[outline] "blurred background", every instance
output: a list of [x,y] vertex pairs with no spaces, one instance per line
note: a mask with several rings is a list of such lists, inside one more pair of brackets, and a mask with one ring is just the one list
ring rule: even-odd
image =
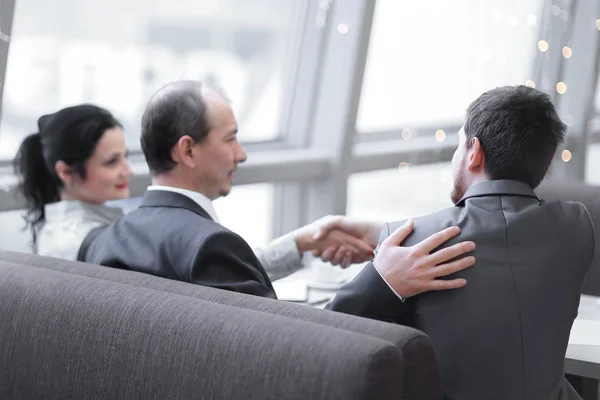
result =
[[222,223],[256,246],[321,216],[332,213],[391,220],[430,213],[451,205],[449,194],[453,184],[450,163],[467,105],[484,91],[502,85],[528,84],[551,94],[570,132],[553,163],[549,179],[600,183],[600,96],[598,89],[600,22],[597,0],[173,0],[169,2],[156,0],[0,0],[0,249],[27,251],[29,238],[21,218],[23,203],[15,194],[11,161],[22,138],[35,131],[37,117],[77,103],[88,102],[105,107],[124,123],[134,171],[132,199],[120,205],[133,209],[150,181],[139,143],[140,116],[150,95],[163,84],[182,78],[209,81],[222,86],[230,97],[249,156],[248,162],[240,167],[232,194],[214,203]]

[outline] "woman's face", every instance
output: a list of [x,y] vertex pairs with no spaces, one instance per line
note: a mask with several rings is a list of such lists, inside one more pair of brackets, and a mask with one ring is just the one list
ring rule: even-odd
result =
[[97,144],[94,152],[85,164],[86,177],[82,179],[78,174],[72,174],[72,181],[70,185],[65,185],[70,197],[92,203],[103,203],[107,201],[127,198],[129,194],[128,182],[132,172],[127,157],[127,150],[122,129],[118,126],[106,130]]

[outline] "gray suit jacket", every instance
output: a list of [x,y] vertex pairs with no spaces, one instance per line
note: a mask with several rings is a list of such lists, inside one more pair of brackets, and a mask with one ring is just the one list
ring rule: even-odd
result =
[[247,243],[239,236],[213,221],[208,213],[193,200],[181,194],[168,191],[154,190],[146,193],[139,208],[127,214],[95,235],[89,246],[80,259],[90,263],[147,273],[171,279],[265,297],[276,298],[272,284],[264,269]]
[[[556,200],[546,201],[538,199],[529,185],[516,181],[501,180],[486,182],[473,186],[455,206],[427,216],[416,218],[414,231],[402,245],[410,246],[447,227],[457,225],[462,233],[444,246],[467,240],[476,242],[476,265],[455,275],[467,278],[467,286],[457,290],[425,293],[408,299],[404,305],[385,284],[370,264],[355,279],[342,288],[329,307],[336,310],[395,322],[416,328],[428,334],[434,342],[441,366],[446,399],[529,400],[568,399],[570,388],[564,379],[563,364],[571,326],[577,314],[582,283],[591,264],[594,250],[594,228],[584,205]],[[384,225],[380,241],[384,239],[403,222]]]

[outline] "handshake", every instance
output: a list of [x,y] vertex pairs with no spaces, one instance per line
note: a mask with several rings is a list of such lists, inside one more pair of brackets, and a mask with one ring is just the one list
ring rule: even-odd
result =
[[375,250],[378,245],[380,232],[384,224],[378,221],[370,221],[341,216],[326,216],[295,231],[296,244],[300,253],[310,251],[316,256],[327,262],[345,268],[352,264],[373,260],[374,267],[391,288],[400,296],[406,298],[427,291],[453,289],[466,285],[466,280],[461,278],[450,280],[437,279],[460,271],[475,264],[475,258],[471,256],[457,258],[475,250],[475,243],[469,241],[461,242],[433,253],[432,252],[447,241],[460,233],[459,227],[451,227],[437,233],[410,247],[400,246],[413,230],[413,223],[409,220],[381,242],[376,255]]
[[315,256],[319,257],[324,261],[345,268],[352,264],[372,260],[383,223],[378,221],[369,221],[340,216],[326,216],[295,231],[296,242],[300,253],[311,251]]

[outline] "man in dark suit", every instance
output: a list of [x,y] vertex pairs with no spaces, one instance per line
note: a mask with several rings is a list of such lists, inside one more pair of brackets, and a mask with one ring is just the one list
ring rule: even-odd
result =
[[[441,247],[435,254],[442,253],[456,240],[471,240],[477,243],[475,266],[455,275],[467,279],[468,285],[462,290],[408,294],[395,292],[392,288],[403,288],[402,283],[387,275],[387,258],[398,239],[389,236],[402,222],[384,224],[376,257],[352,282],[342,288],[329,306],[336,310],[399,323],[420,329],[433,339],[441,365],[446,399],[528,400],[568,399],[572,390],[564,378],[563,364],[571,327],[578,310],[581,287],[594,253],[594,229],[588,212],[582,204],[553,200],[544,201],[536,196],[533,190],[543,179],[566,130],[547,95],[527,86],[496,88],[485,93],[469,106],[464,126],[459,133],[459,144],[452,161],[454,174],[453,207],[434,214],[414,219],[414,232],[402,243],[409,246],[444,228],[455,225],[461,227],[461,234]],[[377,304],[381,310],[363,310],[365,301]],[[364,226],[354,224],[357,235],[365,235]],[[347,220],[338,227],[351,231]],[[381,291],[383,278],[391,287]],[[381,277],[371,272],[376,267]]]
[[[81,258],[87,262],[144,272],[168,278],[266,297],[275,298],[270,275],[294,272],[293,260],[304,251],[319,251],[331,247],[343,253],[350,252],[352,261],[363,260],[372,248],[360,239],[338,230],[318,239],[313,238],[316,227],[327,222],[327,218],[299,230],[257,256],[244,240],[218,223],[218,219],[211,201],[225,195],[231,190],[233,175],[238,165],[246,160],[247,154],[237,139],[237,123],[227,99],[219,91],[193,81],[178,81],[165,86],[154,95],[147,106],[142,119],[141,146],[154,180],[140,206],[94,236]],[[410,258],[400,253],[391,260],[392,275],[411,277],[411,265],[418,261],[430,269],[472,249],[473,242],[455,244],[447,257],[436,261]],[[435,277],[459,271],[473,264],[472,257],[447,263],[430,276],[414,278],[411,290],[428,291]],[[458,233],[458,228],[450,228],[436,234],[421,247],[432,250]],[[443,289],[461,288],[466,282],[462,279],[444,282]]]

